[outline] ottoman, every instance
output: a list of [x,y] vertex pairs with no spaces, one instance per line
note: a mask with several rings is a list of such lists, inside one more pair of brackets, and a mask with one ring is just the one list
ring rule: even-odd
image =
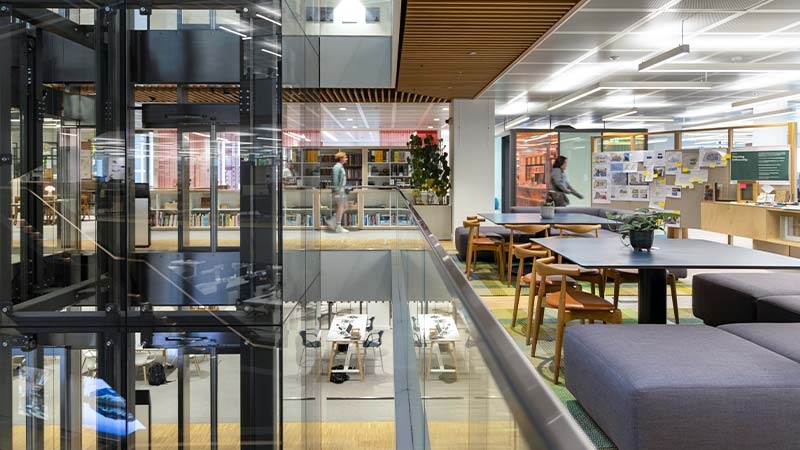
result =
[[756,303],[757,318],[758,322],[800,322],[800,295],[779,295],[760,298]]
[[700,274],[693,277],[692,286],[692,303],[694,315],[703,320],[706,324],[716,326],[728,323],[751,322],[757,322],[757,301],[762,297],[797,294],[800,283],[800,274],[788,273],[715,273],[711,274]]
[[797,448],[800,432],[795,425],[800,419],[800,364],[761,346],[721,329],[703,326],[643,325],[586,325],[566,329],[564,348],[566,386],[589,414],[621,450],[724,449],[782,449]]

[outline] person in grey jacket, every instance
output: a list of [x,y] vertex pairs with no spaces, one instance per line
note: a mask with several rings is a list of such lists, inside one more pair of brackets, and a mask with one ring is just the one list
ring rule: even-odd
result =
[[346,172],[344,166],[348,161],[348,155],[344,152],[339,152],[334,155],[337,162],[333,165],[332,174],[332,194],[333,204],[335,211],[334,215],[328,223],[329,228],[333,231],[340,233],[350,231],[342,227],[342,221],[347,203],[347,195],[345,186],[347,181]]
[[567,194],[571,194],[582,199],[582,195],[573,189],[569,183],[566,173],[567,163],[567,158],[564,156],[558,156],[553,164],[550,176],[549,196],[556,206],[568,206],[569,202]]

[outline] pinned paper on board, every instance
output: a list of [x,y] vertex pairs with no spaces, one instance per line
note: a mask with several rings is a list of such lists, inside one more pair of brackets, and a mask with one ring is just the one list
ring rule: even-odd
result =
[[724,166],[727,160],[723,157],[728,154],[726,149],[699,149],[699,167],[707,167],[714,168],[718,166]]

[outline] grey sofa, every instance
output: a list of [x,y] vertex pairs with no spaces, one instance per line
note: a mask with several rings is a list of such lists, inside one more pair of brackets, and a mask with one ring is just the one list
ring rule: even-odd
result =
[[[630,211],[618,210],[609,208],[589,207],[556,207],[556,213],[582,213],[596,216],[606,218],[608,213],[619,214],[630,214]],[[466,258],[466,254],[468,235],[468,231],[463,227],[457,227],[454,234],[455,246],[459,257],[463,262]],[[481,226],[480,230],[481,234],[498,236],[507,242],[509,238],[510,230],[501,226]],[[540,207],[511,207],[511,213],[539,213]],[[493,261],[493,254],[490,252],[478,252],[478,260],[485,261]],[[604,225],[600,232],[601,237],[617,236],[617,233],[611,231],[607,225]],[[523,242],[534,236],[520,235],[515,232],[515,242]]]
[[717,328],[705,326],[639,325],[589,325],[568,327],[565,334],[564,364],[567,387],[589,414],[621,450],[778,449],[798,448],[800,430],[795,425],[800,419],[800,363],[800,324],[753,323],[728,325]]
[[707,324],[715,326],[731,323],[762,322],[800,322],[800,273],[712,273],[693,276],[692,298],[693,314]]

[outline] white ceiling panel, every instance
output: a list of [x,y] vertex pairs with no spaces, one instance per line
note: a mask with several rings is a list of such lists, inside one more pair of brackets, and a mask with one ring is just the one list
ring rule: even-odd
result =
[[651,10],[660,8],[670,2],[672,0],[591,0],[589,3],[584,9],[588,11],[599,9],[619,9],[642,10]]
[[684,0],[672,9],[706,10],[717,11],[744,11],[757,5],[764,2],[764,0]]
[[534,51],[525,57],[519,64],[523,66],[527,64],[536,63],[560,63],[567,64],[585,53],[584,51]]
[[[707,119],[730,113],[730,103],[756,95],[800,88],[800,73],[714,72],[714,64],[769,62],[774,63],[800,63],[800,0],[773,0],[756,12],[749,9],[768,0],[682,0],[630,32],[625,30],[657,9],[675,2],[666,0],[591,0],[555,33],[551,35],[485,93],[484,98],[493,98],[502,114],[528,114],[544,123],[564,122],[576,124],[601,120],[603,115],[635,107],[653,116],[679,116],[691,111],[693,115],[703,114]],[[600,91],[551,111],[541,106],[602,81],[668,81],[677,82],[704,81],[715,84],[713,90]],[[673,63],[709,64],[708,73],[651,73],[638,71],[638,63],[683,43],[689,43],[692,52]],[[508,105],[508,100],[527,90],[527,100]]]
[[686,36],[704,29],[732,16],[734,13],[726,12],[707,12],[669,11],[661,14],[644,24],[634,30],[637,33],[647,33],[663,35],[682,35]]
[[800,3],[796,0],[774,0],[757,9],[760,11],[771,10],[773,11],[778,10],[793,10],[797,11],[800,10]]
[[714,32],[735,33],[769,33],[791,25],[800,23],[800,12],[796,13],[783,13],[779,14],[767,13],[754,13],[745,14],[710,30]]
[[647,15],[646,11],[629,12],[617,11],[607,11],[595,10],[587,12],[580,11],[572,16],[569,20],[560,27],[558,31],[591,32],[606,32],[622,30],[630,26]]
[[540,44],[538,44],[538,48],[560,50],[590,50],[602,44],[608,40],[610,36],[606,35],[590,34],[567,34],[555,33],[547,38]]

